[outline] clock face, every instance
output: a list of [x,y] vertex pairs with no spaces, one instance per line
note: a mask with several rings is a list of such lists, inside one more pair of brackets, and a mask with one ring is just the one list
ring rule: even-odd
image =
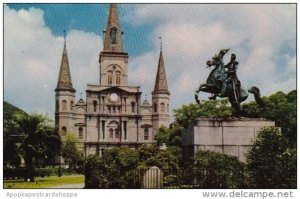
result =
[[109,99],[111,100],[109,101],[116,102],[120,99],[119,98],[118,94],[115,93],[111,93]]

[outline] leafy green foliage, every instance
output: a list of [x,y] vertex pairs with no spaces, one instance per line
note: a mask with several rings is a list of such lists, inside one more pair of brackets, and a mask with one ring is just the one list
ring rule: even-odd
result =
[[190,161],[187,169],[189,172],[184,176],[184,180],[185,180],[187,184],[196,181],[195,185],[199,188],[246,188],[248,179],[247,177],[247,173],[245,168],[245,164],[238,161],[237,157],[231,156],[210,151],[198,151]]
[[99,188],[100,182],[104,181],[105,183],[105,176],[104,176],[100,174],[103,168],[101,167],[100,166],[100,157],[96,155],[89,155],[87,158],[87,160],[85,166],[85,184],[86,188]]
[[243,109],[247,117],[263,117],[275,121],[276,125],[281,128],[281,131],[275,128],[265,129],[261,131],[254,146],[248,155],[248,166],[251,177],[253,181],[253,188],[296,188],[296,178],[297,172],[296,168],[297,124],[297,94],[296,89],[286,94],[280,91],[268,97],[264,97],[263,100],[265,104],[265,108],[259,108],[256,103],[251,102],[243,105]]
[[268,97],[264,97],[263,100],[266,107],[259,108],[257,104],[253,102],[247,103],[243,105],[243,109],[247,117],[263,117],[275,121],[277,127],[281,127],[281,131],[275,128],[265,129],[258,135],[257,141],[248,155],[248,163],[249,171],[253,180],[253,187],[258,188],[296,188],[296,158],[297,116],[297,94],[296,89],[286,94],[280,91]]
[[155,140],[157,141],[157,145],[161,147],[164,143],[166,146],[176,146],[181,147],[182,143],[182,139],[181,132],[182,128],[179,126],[173,125],[173,127],[172,128],[160,127],[157,131],[155,135]]
[[28,115],[26,112],[15,106],[5,101],[3,103],[3,113],[4,121],[8,121],[8,122],[12,120],[13,119],[15,114],[18,113],[19,113],[23,114]]
[[276,129],[264,129],[259,135],[257,142],[248,155],[248,165],[240,162],[234,157],[209,151],[203,151],[196,153],[190,161],[183,162],[182,155],[182,139],[181,130],[193,122],[199,117],[228,117],[232,115],[230,106],[227,100],[206,101],[199,106],[194,104],[184,105],[181,108],[174,110],[175,121],[170,128],[160,127],[155,135],[157,143],[153,145],[143,145],[136,149],[122,148],[113,148],[105,150],[102,157],[92,157],[88,158],[86,166],[86,182],[87,188],[141,188],[141,178],[146,170],[153,166],[159,167],[164,172],[164,185],[168,187],[174,186],[179,188],[181,184],[188,187],[190,186],[200,188],[296,188],[296,151],[295,147],[296,141],[293,136],[296,136],[296,91],[286,94],[279,92],[263,99],[266,106],[263,108],[258,107],[254,102],[247,103],[243,105],[244,110],[247,117],[264,117],[276,121],[276,125],[281,126],[281,132]]
[[20,166],[21,161],[21,157],[18,150],[19,148],[18,144],[20,141],[20,137],[17,136],[18,134],[16,119],[15,115],[19,114],[28,115],[24,111],[7,102],[4,101],[3,106],[3,149],[4,153],[3,154],[3,158],[4,168],[11,167],[12,167],[16,168]]
[[288,141],[284,135],[280,132],[278,128],[271,127],[273,128],[266,128],[261,131],[258,136],[255,144],[247,155],[248,167],[250,175],[253,180],[253,188],[296,188],[297,182],[296,176],[297,172],[296,165],[296,149],[289,148]]
[[124,147],[118,148],[113,148],[105,150],[101,158],[95,157],[89,157],[87,161],[86,168],[86,187],[89,188],[136,188],[141,186],[140,181],[138,178],[139,173],[135,170],[139,162],[139,154],[137,150],[132,149]]
[[263,100],[265,104],[265,107],[261,108],[254,102],[243,104],[243,108],[246,117],[260,117],[269,119],[275,121],[276,125],[282,128],[282,132],[287,139],[290,145],[294,147],[296,146],[297,126],[297,94],[296,89],[286,94],[280,91],[268,97],[264,97]]
[[153,166],[156,166],[162,170],[164,174],[164,181],[168,183],[169,184],[173,184],[174,182],[179,180],[179,176],[177,176],[180,170],[181,152],[181,148],[180,148],[174,146],[170,147],[169,147],[164,150],[160,150],[156,155],[149,158],[145,163],[146,166],[147,164],[147,168],[149,168]]
[[180,108],[176,109],[173,110],[176,123],[182,127],[186,127],[190,124],[194,122],[196,118],[201,117],[228,117],[232,115],[232,111],[228,100],[208,100],[210,101],[205,101],[200,104],[201,105],[196,104],[192,104],[184,105]]
[[[139,155],[139,161],[142,163],[146,162],[148,159],[156,155],[160,150],[158,146],[152,145],[143,145],[138,149]],[[144,165],[144,168],[148,166]]]
[[26,179],[28,178],[33,180],[34,176],[34,168],[36,167],[50,165],[54,163],[54,159],[56,155],[58,155],[61,145],[60,137],[58,133],[56,133],[50,125],[50,120],[45,116],[35,114],[31,115],[21,113],[19,114],[15,114],[13,119],[14,127],[14,134],[12,135],[17,135],[15,140],[15,146],[19,146],[16,150],[17,154],[22,156],[24,158],[26,171],[24,174]]
[[22,110],[4,101],[4,136],[3,134],[4,142],[4,165],[5,171],[14,170],[16,170],[11,172],[16,172],[22,168],[19,168],[22,158],[24,159],[26,172],[22,173],[24,178],[33,180],[35,173],[35,168],[54,164],[54,160],[60,149],[61,144],[60,137],[53,129],[51,125],[51,120],[46,116],[34,114],[33,115],[29,115]]
[[91,188],[140,188],[142,184],[142,180],[141,179],[145,171],[152,166],[157,166],[163,170],[165,179],[169,179],[173,176],[177,174],[180,168],[179,163],[181,155],[181,149],[177,147],[173,146],[163,150],[159,149],[159,147],[154,145],[144,145],[137,149],[138,150],[124,147],[116,148],[112,148],[105,150],[101,158],[88,158],[86,165],[86,187]]
[[76,146],[77,139],[72,133],[68,133],[66,137],[66,139],[63,144],[62,151],[62,155],[64,159],[69,165],[69,170],[78,171],[81,173],[83,172],[84,161],[84,157],[83,152],[79,151],[77,147]]

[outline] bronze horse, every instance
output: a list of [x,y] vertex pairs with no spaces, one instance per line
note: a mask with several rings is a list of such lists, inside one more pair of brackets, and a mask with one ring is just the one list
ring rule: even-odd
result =
[[213,95],[210,99],[215,99],[217,96],[221,98],[228,98],[231,105],[234,111],[234,115],[241,115],[241,108],[240,103],[244,101],[248,98],[249,93],[254,94],[255,99],[257,103],[261,106],[263,106],[263,102],[260,96],[260,89],[255,86],[253,86],[248,89],[246,89],[241,85],[237,82],[237,78],[228,80],[227,75],[225,72],[225,68],[223,60],[223,56],[230,50],[228,49],[222,49],[219,54],[214,56],[211,60],[207,61],[207,67],[215,66],[209,75],[205,84],[201,84],[195,93],[195,98],[197,103],[200,104],[198,97],[200,91],[210,93]]

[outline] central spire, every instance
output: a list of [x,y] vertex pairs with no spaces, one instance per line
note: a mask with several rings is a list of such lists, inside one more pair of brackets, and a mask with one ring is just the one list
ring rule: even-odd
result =
[[107,26],[105,31],[104,42],[104,47],[103,51],[110,52],[123,52],[123,46],[122,35],[123,33],[120,26],[118,13],[117,4],[111,4],[110,7],[107,23]]

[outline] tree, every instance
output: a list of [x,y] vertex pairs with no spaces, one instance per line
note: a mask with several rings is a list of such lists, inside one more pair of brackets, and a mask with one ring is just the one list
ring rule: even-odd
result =
[[[89,155],[87,158],[87,160],[85,166],[85,187],[88,188],[100,188],[100,184],[101,180],[105,178],[100,174],[102,170],[103,169],[99,167],[103,164],[100,164],[101,160],[99,156],[95,155]],[[103,184],[102,182],[101,184]],[[103,186],[102,188],[104,188]]]
[[169,147],[166,147],[168,148],[161,150],[156,154],[154,156],[150,157],[143,163],[142,164],[146,166],[145,168],[147,169],[153,166],[156,166],[162,170],[164,174],[164,182],[166,186],[174,185],[179,181],[179,177],[181,159],[181,148],[173,146]]
[[183,181],[187,184],[193,183],[199,188],[247,188],[247,173],[245,169],[245,165],[238,161],[237,157],[231,156],[210,151],[198,151],[191,159],[189,163],[186,167],[186,172],[183,176]]
[[295,188],[297,187],[296,150],[295,148],[289,148],[288,140],[286,138],[279,130],[278,128],[273,127],[271,128],[265,128],[259,133],[255,144],[252,148],[247,155],[248,168],[250,175],[253,180],[253,188]]
[[20,109],[9,103],[4,101],[3,106],[3,158],[4,168],[11,167],[16,168],[20,166],[21,160],[21,156],[19,150],[20,137],[19,138],[18,133],[16,119],[15,115],[20,114],[27,115],[27,113]]
[[155,140],[157,141],[157,145],[161,147],[164,143],[166,146],[176,146],[181,147],[182,143],[182,135],[181,137],[182,128],[179,126],[175,124],[172,124],[174,125],[170,128],[163,127],[163,126],[158,129],[155,135]]
[[232,115],[232,111],[228,100],[218,100],[210,101],[212,100],[208,101],[204,101],[201,105],[196,104],[192,104],[184,105],[181,108],[173,110],[175,119],[175,122],[179,125],[183,127],[187,127],[190,123],[194,122],[197,118],[202,116],[205,117],[227,117]]
[[254,102],[246,103],[242,105],[246,117],[255,117],[253,118],[261,117],[269,119],[275,121],[276,125],[277,126],[281,127],[283,133],[289,143],[290,147],[296,147],[297,133],[297,94],[296,89],[286,94],[280,91],[268,97],[263,97],[263,102],[264,100],[265,107],[261,108]]
[[36,166],[50,164],[48,163],[53,162],[54,157],[58,155],[60,150],[61,143],[59,134],[55,132],[53,128],[49,124],[50,120],[45,116],[33,114],[34,115],[29,115],[19,114],[16,120],[18,132],[21,136],[20,150],[24,158],[26,171],[25,176],[25,180],[29,179],[33,182],[34,174],[34,167]]
[[114,148],[106,149],[103,153],[101,158],[96,158],[88,157],[86,165],[86,187],[89,188],[137,188],[141,187],[141,182],[139,179],[139,173],[137,169],[139,161],[139,154],[137,150],[125,147],[116,147]]
[[160,150],[158,146],[156,145],[147,145],[145,144],[141,146],[138,149],[139,156],[139,160],[141,166],[140,167],[144,168],[148,167],[146,165],[142,165],[144,163],[150,158],[157,155]]
[[66,137],[66,139],[63,143],[62,151],[62,155],[66,163],[67,162],[69,165],[69,170],[74,171],[79,169],[80,171],[81,169],[81,168],[84,163],[83,159],[84,159],[83,153],[80,151],[78,149],[76,145],[77,139],[72,133],[68,133]]

